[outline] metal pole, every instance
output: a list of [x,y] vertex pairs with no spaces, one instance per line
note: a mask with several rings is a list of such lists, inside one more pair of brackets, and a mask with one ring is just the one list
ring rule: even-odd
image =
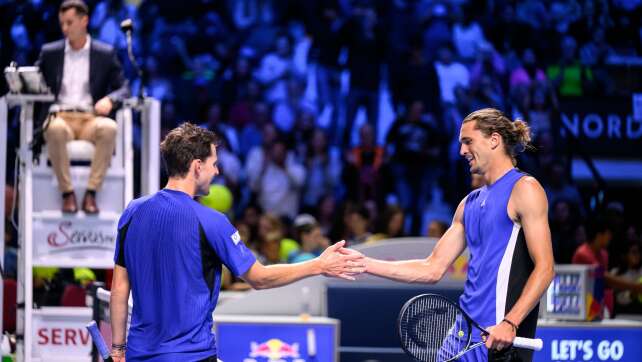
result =
[[[5,235],[5,202],[6,169],[7,151],[8,106],[5,96],[0,99],[0,220],[0,235]],[[0,275],[0,310],[3,310],[4,277],[5,269],[4,260],[5,248],[4,241],[0,245],[0,264],[3,272]],[[0,334],[4,331],[2,318],[0,318]],[[0,335],[0,342],[2,337]]]
[[133,119],[132,108],[126,107],[122,110],[123,130],[124,134],[123,141],[123,149],[124,161],[123,166],[125,170],[125,178],[124,206],[125,208],[133,198],[133,191],[134,187],[133,176],[133,164],[134,160],[133,147]]
[[159,190],[160,186],[160,155],[159,151],[160,135],[160,120],[161,102],[153,98],[145,98],[141,114],[142,136],[143,140],[141,154],[141,164],[143,171],[141,177],[141,191],[142,195],[147,195],[152,194]]
[[17,353],[18,361],[31,362],[33,297],[32,260],[33,255],[32,250],[32,199],[32,153],[29,147],[33,132],[33,100],[20,100],[21,107],[20,118],[21,129],[20,148],[20,186],[19,197],[20,201],[19,238],[18,288],[17,303],[17,324],[18,344]]
[[21,138],[24,143],[24,149],[22,162],[24,169],[24,191],[22,195],[24,202],[22,208],[24,218],[20,221],[24,228],[24,243],[22,247],[24,251],[25,261],[24,279],[25,291],[24,307],[25,313],[25,332],[23,338],[25,350],[25,357],[24,362],[31,362],[32,358],[33,316],[33,278],[32,274],[33,268],[33,227],[32,222],[33,200],[33,192],[32,176],[33,166],[32,153],[29,145],[33,138],[33,113],[34,101],[24,102],[21,114],[24,118],[20,119],[25,126],[25,133]]

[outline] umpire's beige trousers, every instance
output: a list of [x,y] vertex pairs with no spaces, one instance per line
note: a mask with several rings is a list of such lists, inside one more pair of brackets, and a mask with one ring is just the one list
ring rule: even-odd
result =
[[117,125],[115,121],[109,118],[95,116],[91,113],[75,112],[59,112],[51,119],[45,134],[49,159],[58,181],[60,192],[73,192],[73,186],[71,182],[69,157],[66,146],[69,141],[77,139],[91,141],[95,146],[95,150],[91,165],[91,169],[87,188],[96,191],[100,189],[111,159],[115,145],[117,130]]

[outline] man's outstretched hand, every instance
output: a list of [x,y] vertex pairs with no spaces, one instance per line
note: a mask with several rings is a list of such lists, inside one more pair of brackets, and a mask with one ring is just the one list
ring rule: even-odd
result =
[[356,251],[346,252],[344,239],[343,240],[333,245],[329,246],[319,257],[322,274],[329,277],[336,277],[348,280],[355,280],[355,275],[365,272],[364,256]]

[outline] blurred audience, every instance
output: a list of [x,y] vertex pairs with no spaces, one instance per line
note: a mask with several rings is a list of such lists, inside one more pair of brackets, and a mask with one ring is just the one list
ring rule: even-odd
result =
[[[451,209],[473,188],[484,186],[460,161],[458,135],[462,119],[473,110],[488,106],[499,107],[513,117],[526,120],[532,128],[536,151],[520,156],[518,167],[538,177],[547,193],[556,262],[570,263],[575,251],[599,264],[604,248],[614,257],[603,266],[612,275],[629,275],[634,269],[635,240],[639,240],[640,221],[629,217],[640,210],[634,194],[620,193],[608,199],[608,206],[588,202],[594,189],[573,182],[559,132],[564,101],[631,95],[616,72],[613,65],[642,56],[641,7],[638,1],[557,1],[479,2],[341,0],[292,2],[242,0],[222,2],[197,0],[178,5],[163,1],[88,0],[90,37],[112,45],[134,90],[141,83],[126,56],[124,37],[116,25],[127,16],[135,20],[134,53],[145,70],[145,93],[162,101],[161,126],[165,131],[188,119],[216,131],[223,140],[218,152],[223,175],[214,181],[230,190],[234,204],[228,213],[247,242],[265,262],[302,260],[314,254],[323,243],[346,239],[351,243],[425,233],[438,238],[449,225],[436,220],[425,225],[433,195],[444,195]],[[34,65],[44,44],[62,37],[56,4],[46,1],[0,1],[0,64]],[[612,235],[608,247],[596,247],[593,228],[585,217],[594,210],[603,212]],[[5,274],[15,277],[17,236],[7,217],[5,221]],[[62,273],[61,283],[49,276],[38,279],[38,286],[62,295],[67,284],[78,284],[71,273]],[[8,164],[12,165],[19,126],[17,111],[10,110]],[[616,312],[627,311],[625,294],[616,285]],[[229,289],[246,288],[241,281],[225,277]],[[7,85],[0,83],[1,94]]]

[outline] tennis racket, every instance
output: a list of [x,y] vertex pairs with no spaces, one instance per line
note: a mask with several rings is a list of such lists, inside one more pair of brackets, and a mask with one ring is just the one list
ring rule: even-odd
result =
[[113,362],[109,349],[108,349],[104,340],[95,321],[91,321],[86,327],[89,332],[96,347],[98,351],[104,362]]
[[[422,294],[412,298],[402,307],[398,320],[398,329],[403,350],[409,355],[420,361],[431,362],[453,361],[472,349],[484,345],[484,342],[478,339],[473,340],[473,335],[486,336],[490,334],[477,323],[470,318],[458,305],[439,295],[433,294]],[[516,337],[513,342],[513,346],[537,351],[543,347],[542,339],[535,339]]]

